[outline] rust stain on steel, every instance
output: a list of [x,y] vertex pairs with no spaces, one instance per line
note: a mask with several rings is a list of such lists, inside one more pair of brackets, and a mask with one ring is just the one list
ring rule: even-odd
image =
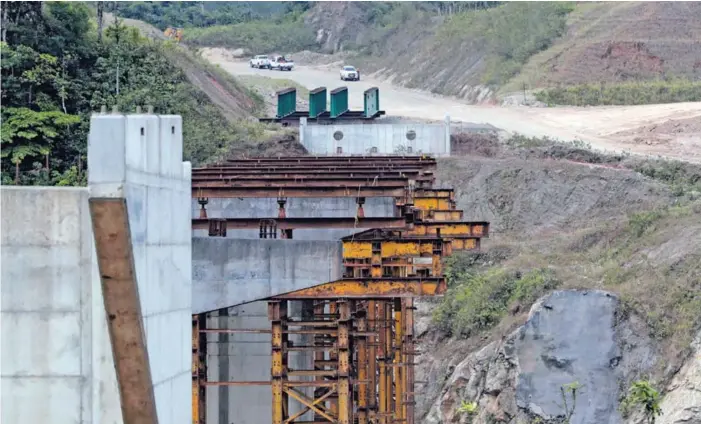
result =
[[209,187],[199,188],[193,185],[192,192],[192,198],[261,198],[288,197],[300,198],[353,197],[404,197],[407,188],[402,184],[401,186],[379,187],[369,187],[365,186],[355,187],[340,187],[336,186],[283,188],[277,187]]
[[94,234],[98,265],[101,278],[105,310],[119,388],[121,408],[124,422],[132,424],[157,424],[158,422],[150,368],[135,272],[126,201],[122,199],[90,199],[89,204]]
[[421,176],[428,177],[433,176],[432,171],[425,171],[418,169],[393,169],[389,170],[375,169],[363,169],[357,170],[350,168],[345,168],[329,170],[321,169],[318,167],[307,168],[297,168],[273,170],[263,169],[242,170],[236,169],[201,169],[193,172],[192,176],[193,180],[213,178],[245,178],[252,179],[259,178],[263,179],[276,178],[291,178],[328,177],[375,177],[375,176],[400,178],[401,177],[414,177]]
[[420,156],[301,156],[292,158],[288,157],[283,158],[279,157],[275,158],[268,157],[264,157],[240,159],[228,159],[225,166],[230,166],[238,164],[256,164],[279,163],[288,163],[292,164],[303,163],[321,163],[325,162],[342,163],[402,163],[406,162],[436,164],[436,159],[429,156],[424,157]]
[[341,178],[321,177],[323,178],[311,178],[295,180],[293,179],[279,178],[267,180],[263,179],[237,179],[208,181],[202,182],[193,182],[193,188],[227,188],[231,187],[236,188],[266,188],[270,187],[286,189],[288,188],[335,187],[344,187],[353,188],[365,186],[380,187],[405,187],[408,183],[408,178],[363,177]]
[[[396,218],[389,217],[381,218],[353,218],[335,217],[333,218],[229,218],[225,220],[227,229],[259,229],[261,221],[274,221],[277,225],[277,229],[304,229],[327,228],[383,228],[406,229],[411,227],[404,217]],[[192,219],[192,229],[209,229],[209,219]]]
[[272,299],[333,298],[337,297],[355,299],[399,298],[403,297],[432,296],[442,294],[448,289],[444,278],[438,278],[418,279],[414,278],[402,279],[380,279],[354,280],[356,279],[340,280],[277,296]]

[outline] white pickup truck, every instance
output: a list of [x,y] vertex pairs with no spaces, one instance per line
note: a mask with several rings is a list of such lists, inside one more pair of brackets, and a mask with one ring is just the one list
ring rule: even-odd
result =
[[250,67],[254,68],[265,69],[265,68],[269,69],[271,68],[271,64],[269,59],[267,55],[257,55],[251,59],[250,60]]
[[360,72],[355,67],[351,66],[345,66],[341,69],[340,74],[340,79],[344,81],[350,80],[353,81],[359,81],[360,79]]
[[283,56],[275,56],[270,62],[270,69],[276,69],[282,71],[286,70],[291,71],[294,67],[294,61]]

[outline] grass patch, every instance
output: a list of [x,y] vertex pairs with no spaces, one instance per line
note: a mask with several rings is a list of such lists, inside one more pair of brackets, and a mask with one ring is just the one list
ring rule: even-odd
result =
[[258,75],[242,75],[237,77],[241,83],[248,87],[252,90],[256,87],[260,87],[268,90],[277,91],[288,88],[295,88],[297,92],[297,99],[308,99],[309,92],[308,88],[289,79],[270,77]]
[[536,93],[536,98],[540,101],[552,105],[594,106],[599,105],[635,105],[701,101],[701,81],[674,80],[672,81],[658,81],[630,82],[614,84],[586,84],[564,87],[546,88]]
[[203,28],[190,28],[185,32],[184,41],[198,46],[225,46],[229,48],[245,48],[256,54],[278,51],[286,53],[309,49],[313,49],[316,44],[315,35],[310,27],[306,26],[301,20],[285,21],[281,22],[261,20],[223,26],[214,26]]
[[490,52],[486,57],[486,67],[482,77],[482,83],[490,85],[502,85],[519,72],[521,68],[531,56],[550,47],[553,41],[562,35],[565,30],[567,16],[574,8],[574,4],[569,2],[513,2],[489,9],[462,13],[452,16],[437,32],[436,39],[439,43],[453,46],[467,40],[474,45],[482,45],[483,49]]
[[434,323],[445,332],[460,337],[467,337],[489,329],[498,324],[506,314],[509,306],[515,303],[527,307],[548,291],[558,287],[560,283],[549,269],[544,268],[530,270],[525,273],[496,268],[481,272],[474,270],[474,259],[469,255],[456,254],[449,258],[447,276],[450,288],[433,315]]

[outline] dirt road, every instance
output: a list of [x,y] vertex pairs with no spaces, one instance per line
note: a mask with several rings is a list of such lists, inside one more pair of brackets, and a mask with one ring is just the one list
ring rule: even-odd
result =
[[[692,129],[693,133],[678,132],[664,137],[647,137],[640,128],[664,123],[673,120],[701,120],[701,102],[656,105],[577,108],[573,107],[541,108],[468,105],[454,99],[396,87],[386,82],[374,81],[366,75],[360,82],[342,82],[337,71],[328,69],[299,66],[292,72],[285,72],[251,69],[246,62],[234,59],[222,49],[205,49],[203,56],[235,75],[257,74],[290,79],[309,88],[324,86],[330,89],[348,85],[350,93],[350,105],[352,109],[363,109],[362,91],[374,86],[379,88],[381,108],[391,116],[442,120],[448,114],[453,121],[491,124],[501,129],[530,136],[547,136],[564,140],[580,139],[589,143],[595,148],[610,151],[627,151],[638,154],[663,156],[701,163],[701,132]],[[698,128],[695,126],[685,126],[685,128]]]

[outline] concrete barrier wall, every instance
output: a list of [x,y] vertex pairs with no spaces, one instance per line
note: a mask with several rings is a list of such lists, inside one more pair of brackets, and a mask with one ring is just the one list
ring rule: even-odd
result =
[[210,237],[206,238],[194,238],[192,242],[193,250],[192,264],[193,268],[193,313],[202,313],[238,305],[339,279],[342,275],[342,247],[340,241],[319,241],[252,239],[236,239]]
[[311,154],[322,155],[419,154],[431,154],[437,156],[450,156],[451,151],[450,140],[450,120],[446,117],[446,122],[441,124],[384,124],[378,123],[323,125],[309,125],[304,119],[300,121],[300,140],[303,145]]
[[88,153],[90,196],[96,198],[124,198],[127,204],[135,268],[158,418],[161,423],[191,423],[191,308],[192,302],[191,233],[191,167],[189,162],[182,162],[182,119],[178,116],[137,114],[133,115],[96,115],[92,117]]
[[88,207],[88,190],[84,188],[2,187],[1,192],[2,322],[2,382],[1,393],[2,411],[0,421],[4,423],[52,423],[111,424],[122,422],[116,377],[107,327]]

